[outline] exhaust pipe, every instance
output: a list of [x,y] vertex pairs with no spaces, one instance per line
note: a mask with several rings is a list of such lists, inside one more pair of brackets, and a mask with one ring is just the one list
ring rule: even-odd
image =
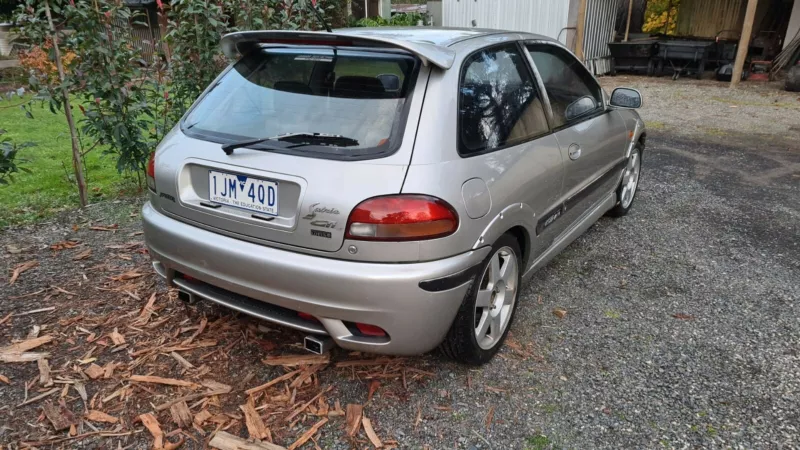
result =
[[187,304],[194,304],[196,300],[194,294],[182,290],[178,290],[178,299],[182,301]]
[[312,353],[321,355],[326,353],[330,351],[335,345],[333,340],[329,337],[321,336],[310,335],[304,337],[304,348],[308,351]]

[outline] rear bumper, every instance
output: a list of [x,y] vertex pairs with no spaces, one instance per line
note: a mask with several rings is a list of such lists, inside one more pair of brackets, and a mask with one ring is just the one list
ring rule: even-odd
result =
[[[433,349],[442,341],[454,318],[469,285],[469,280],[449,289],[431,292],[420,288],[420,282],[439,279],[459,274],[479,264],[490,251],[487,247],[441,260],[427,262],[394,264],[364,263],[331,259],[266,247],[214,233],[171,218],[159,212],[147,202],[142,211],[145,238],[157,271],[172,285],[198,296],[260,318],[311,333],[329,335],[340,346],[347,349],[390,354],[419,354]],[[380,338],[355,335],[343,322],[359,322],[379,326],[388,333],[388,337]],[[298,318],[295,311],[311,314],[318,319],[319,323]],[[176,272],[190,275],[195,281],[175,277]]]

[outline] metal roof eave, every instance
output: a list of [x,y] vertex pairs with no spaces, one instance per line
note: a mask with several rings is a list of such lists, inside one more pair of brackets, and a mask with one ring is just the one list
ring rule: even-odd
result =
[[379,36],[358,36],[336,33],[308,31],[296,31],[276,30],[274,31],[249,31],[226,34],[221,40],[222,50],[227,57],[234,59],[239,58],[248,45],[254,45],[262,42],[277,41],[288,44],[297,41],[307,45],[315,40],[322,42],[340,41],[356,45],[375,46],[380,43],[386,46],[400,48],[410,52],[419,57],[425,65],[429,63],[445,70],[451,68],[455,60],[455,51],[445,47],[427,43],[401,40]]

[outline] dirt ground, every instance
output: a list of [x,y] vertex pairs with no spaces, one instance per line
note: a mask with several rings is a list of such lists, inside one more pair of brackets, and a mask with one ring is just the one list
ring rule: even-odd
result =
[[[754,89],[744,106],[713,100],[730,96],[705,82],[618,77],[603,79],[604,85],[631,85],[645,92],[644,120],[651,125],[637,204],[627,218],[603,219],[525,285],[509,341],[495,360],[479,369],[457,365],[434,353],[413,358],[383,358],[334,350],[328,359],[280,359],[287,356],[310,357],[300,349],[300,334],[204,304],[185,306],[153,273],[142,241],[138,200],[105,203],[63,214],[50,222],[0,231],[0,359],[42,359],[48,362],[0,362],[0,444],[9,448],[151,448],[160,441],[164,447],[205,448],[213,436],[257,437],[288,448],[399,448],[426,449],[667,448],[733,447],[742,448],[792,448],[800,446],[800,241],[800,153],[790,119],[771,119],[773,112],[789,112],[800,120],[795,106],[772,107],[771,98],[786,104],[799,101],[783,93]],[[719,133],[705,129],[702,118],[715,108],[726,113]],[[562,319],[552,313],[557,308],[568,311]],[[757,98],[770,105],[749,105]]]

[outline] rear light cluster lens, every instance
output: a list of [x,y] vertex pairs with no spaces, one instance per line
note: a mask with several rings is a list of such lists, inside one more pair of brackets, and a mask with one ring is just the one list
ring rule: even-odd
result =
[[356,206],[348,218],[346,238],[357,240],[384,241],[403,241],[433,239],[443,237],[454,233],[458,227],[458,216],[454,209],[444,201],[434,197],[423,195],[394,195],[369,199]]
[[155,179],[155,152],[151,152],[147,165],[146,171],[146,175],[147,183],[148,187],[151,191],[156,192]]

